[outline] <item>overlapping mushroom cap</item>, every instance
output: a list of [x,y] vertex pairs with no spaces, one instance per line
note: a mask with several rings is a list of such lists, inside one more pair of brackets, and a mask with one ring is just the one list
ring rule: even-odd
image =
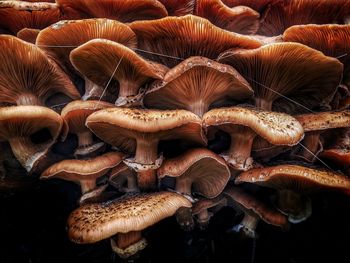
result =
[[192,14],[194,9],[195,3],[196,5],[196,0],[159,0],[165,7],[167,10],[169,16],[183,16],[188,14]]
[[25,28],[24,28],[17,32],[17,37],[25,41],[30,43],[35,44],[36,40],[37,37],[40,31],[39,29]]

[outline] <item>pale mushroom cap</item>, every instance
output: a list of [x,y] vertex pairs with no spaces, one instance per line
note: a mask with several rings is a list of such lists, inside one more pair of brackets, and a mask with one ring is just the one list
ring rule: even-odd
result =
[[230,179],[230,171],[224,160],[219,156],[207,149],[201,148],[192,149],[177,158],[165,160],[160,168],[157,170],[158,178],[163,178],[167,176],[172,177],[181,177],[185,180],[194,182],[192,184],[193,191],[209,198],[214,198],[220,194]]
[[220,126],[240,125],[249,127],[251,129],[258,135],[274,145],[295,145],[303,138],[304,134],[303,128],[299,122],[293,117],[284,113],[271,112],[260,110],[253,108],[232,107],[228,108],[224,108],[214,109],[206,113],[203,117],[203,126],[208,129],[212,126],[214,126],[220,129]]
[[142,194],[126,195],[118,199],[106,203],[85,205],[72,212],[68,220],[69,238],[76,243],[93,243],[110,237],[119,233],[126,233],[132,231],[140,231],[158,222],[163,219],[171,216],[181,207],[191,207],[191,203],[184,197],[178,194],[171,192],[158,192],[156,193]]
[[240,174],[235,181],[237,184],[246,182],[277,189],[288,189],[303,192],[321,189],[350,191],[350,179],[343,175],[330,171],[320,170],[294,165],[278,165],[278,166],[259,168],[255,168]]
[[122,162],[123,154],[118,152],[110,152],[91,159],[83,160],[64,160],[53,165],[44,171],[41,176],[41,179],[58,178],[73,181],[85,180],[94,178],[98,178],[106,173],[112,168],[116,166]]
[[312,131],[317,131],[331,129],[346,127],[350,127],[350,111],[340,111],[338,112],[323,112],[308,114],[298,115],[294,117],[300,122],[300,123],[303,127],[305,132]]

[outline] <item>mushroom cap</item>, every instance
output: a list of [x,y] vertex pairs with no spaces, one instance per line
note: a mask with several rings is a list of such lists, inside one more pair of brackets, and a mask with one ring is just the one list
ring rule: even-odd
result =
[[5,35],[0,35],[0,46],[1,50],[0,55],[0,102],[5,103],[16,104],[17,102],[31,104],[25,100],[25,96],[30,95],[36,97],[43,105],[47,98],[56,93],[62,93],[73,99],[79,98],[80,96],[74,85],[64,73],[51,61],[47,57],[38,47],[34,45],[21,40],[13,36]]
[[24,28],[17,32],[17,36],[18,38],[30,43],[35,44],[36,40],[37,37],[40,31],[39,29],[25,28]]
[[9,107],[0,107],[0,141],[5,141],[21,137],[28,137],[38,131],[45,128],[48,129],[54,142],[60,134],[63,127],[63,121],[60,115],[54,111],[45,107],[37,106],[11,106]]
[[231,127],[235,125],[240,125],[248,127],[254,131],[258,135],[266,140],[270,143],[276,145],[295,145],[303,138],[304,134],[303,128],[297,120],[293,117],[284,113],[264,111],[253,108],[232,107],[226,108],[213,109],[205,114],[203,117],[203,128],[209,129],[213,126],[224,131],[229,132]]
[[253,50],[230,50],[222,53],[218,59],[220,62],[234,66],[251,85],[254,90],[256,97],[273,102],[278,99],[273,105],[276,110],[286,108],[285,104],[290,104],[292,100],[298,106],[303,105],[302,110],[313,108],[321,104],[330,102],[342,78],[343,66],[337,59],[326,56],[320,52],[301,44],[285,42],[269,44]]
[[[70,52],[75,48],[90,40],[97,38],[101,38],[111,40],[130,47],[136,47],[137,39],[136,41],[136,36],[129,26],[116,21],[103,18],[96,18],[94,19],[72,20],[63,20],[46,28],[40,32],[37,38],[36,44],[53,58],[67,70],[75,72],[73,67],[70,62],[69,57]],[[120,3],[124,1],[116,1]],[[74,2],[79,2],[75,0]]]
[[168,140],[182,138],[204,145],[206,144],[206,140],[203,134],[201,124],[201,119],[193,113],[183,110],[171,110],[167,111],[153,110],[146,110],[123,108],[118,107],[101,110],[90,115],[87,119],[86,124],[92,132],[96,134],[101,139],[106,142],[129,152],[135,151],[136,145],[135,139],[141,137],[149,135],[162,140]]
[[79,13],[84,17],[89,17],[106,18],[116,20],[124,23],[139,20],[156,19],[161,18],[167,16],[167,11],[163,5],[159,1],[153,0],[126,0],[122,1],[108,0],[100,0],[96,1],[86,0],[57,0],[57,2],[63,10],[68,9],[72,9]]
[[213,103],[218,101],[233,100],[240,101],[252,97],[253,92],[248,83],[235,69],[230,66],[221,64],[204,57],[191,57],[182,62],[167,72],[162,81],[155,82],[147,92],[143,100],[145,106],[163,109],[190,109],[199,102],[204,103],[208,107]]
[[164,5],[167,10],[169,16],[183,16],[188,14],[192,14],[194,9],[195,3],[196,5],[196,0],[157,0],[160,2]]
[[246,6],[258,11],[261,13],[263,12],[268,5],[274,2],[281,1],[279,0],[258,0],[260,1],[254,0],[222,0],[222,2],[226,5],[230,7],[241,6]]
[[301,25],[293,26],[287,29],[283,34],[283,41],[296,42],[303,44],[320,51],[324,53],[325,55],[337,58],[344,64],[343,82],[348,84],[350,80],[350,56],[348,55],[350,52],[350,25],[337,25],[333,24],[323,25]]
[[276,210],[268,206],[253,196],[245,192],[240,188],[233,186],[225,188],[224,193],[229,199],[228,204],[232,203],[234,207],[236,207],[244,212],[254,216],[257,216],[266,223],[284,228],[288,228],[288,221],[287,217]]
[[321,112],[309,114],[296,115],[295,117],[302,125],[305,132],[314,131],[318,131],[346,127],[350,127],[350,110],[343,110],[345,111],[327,112]]
[[195,202],[192,209],[192,214],[195,215],[199,214],[202,211],[206,209],[209,209],[218,206],[220,207],[225,206],[227,205],[227,201],[225,197],[222,195],[221,195],[211,199],[203,198]]
[[73,211],[68,219],[68,234],[70,239],[77,243],[93,243],[110,237],[119,233],[127,233],[131,231],[140,231],[160,221],[165,218],[172,216],[180,207],[191,207],[191,203],[184,197],[178,194],[171,192],[158,192],[154,193],[125,195],[115,200],[100,204],[91,204],[85,205]]
[[335,163],[339,165],[348,166],[350,166],[350,153],[349,149],[329,149],[325,150],[320,153],[320,157],[326,159],[331,160]]
[[276,189],[286,189],[295,191],[305,193],[321,189],[328,190],[337,190],[346,192],[350,190],[350,179],[343,175],[335,172],[322,170],[318,170],[297,165],[280,165],[276,166],[260,168],[255,168],[240,174],[234,181],[238,184],[246,182]]
[[107,102],[90,100],[92,101],[81,101],[79,100],[71,102],[64,107],[61,113],[62,117],[69,127],[69,131],[73,133],[77,133],[82,132],[88,130],[88,129],[85,125],[86,120],[88,116],[94,112],[105,108],[109,108],[115,106],[112,104]]
[[350,2],[347,0],[336,0],[332,1],[328,0],[320,0],[316,1],[312,0],[290,0],[288,1],[275,1],[267,8],[264,14],[264,18],[261,23],[258,33],[262,35],[272,36],[281,34],[288,28],[294,25],[311,24],[322,24],[333,23],[340,24],[350,15]]
[[261,46],[260,42],[253,38],[226,31],[215,26],[206,19],[191,15],[187,15],[182,17],[167,17],[162,19],[150,21],[137,21],[130,24],[131,29],[136,33],[138,40],[138,48],[142,50],[142,55],[150,59],[161,63],[169,67],[175,66],[183,59],[193,56],[203,56],[212,59],[216,59],[219,54],[224,51],[231,48],[256,48]]
[[95,179],[102,176],[108,172],[112,168],[116,166],[122,162],[123,154],[119,152],[109,152],[91,159],[83,160],[64,160],[53,165],[46,169],[42,174],[40,178],[43,179],[55,178],[59,178],[71,181],[79,181]]
[[112,77],[117,80],[133,81],[139,83],[139,86],[153,79],[162,79],[166,71],[166,67],[152,62],[148,62],[129,48],[121,44],[105,39],[93,39],[73,50],[70,54],[70,58],[71,62],[78,71],[93,82],[101,86],[105,86]]
[[202,195],[208,198],[213,198],[219,195],[224,189],[230,178],[230,171],[224,160],[221,157],[207,149],[203,148],[199,148],[195,149],[191,149],[177,158],[165,160],[160,168],[157,170],[158,178],[163,178],[167,176],[172,177],[180,177],[186,181],[192,181],[192,187],[193,191]]
[[27,28],[42,29],[60,20],[61,15],[57,4],[53,3],[47,3],[43,2],[39,3],[33,3],[21,1],[1,1],[0,4],[0,29],[4,29],[11,32],[13,34],[15,34],[23,28]]
[[260,17],[259,13],[249,7],[245,6],[238,6],[231,8],[226,5],[220,0],[197,0],[194,14],[201,17],[208,19],[212,23],[217,26],[226,30],[238,33],[245,34],[252,34],[256,33],[259,27],[259,17]]

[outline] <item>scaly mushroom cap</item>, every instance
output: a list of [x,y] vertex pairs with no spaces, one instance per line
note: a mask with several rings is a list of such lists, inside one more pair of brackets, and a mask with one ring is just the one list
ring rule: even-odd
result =
[[149,136],[162,140],[168,140],[180,138],[186,139],[201,144],[206,144],[206,140],[202,132],[200,118],[193,113],[183,110],[159,111],[161,110],[145,110],[122,108],[117,107],[103,110],[93,113],[87,118],[86,125],[100,138],[105,142],[129,152],[134,152],[136,146],[135,139]]
[[170,192],[159,192],[155,193],[127,195],[109,202],[100,204],[91,204],[85,205],[73,211],[68,219],[68,234],[70,239],[77,243],[93,243],[110,237],[119,233],[127,233],[133,231],[140,231],[155,224],[163,219],[171,216],[181,207],[191,207],[191,203],[184,197],[178,194]]
[[240,174],[234,181],[238,184],[246,182],[276,189],[284,189],[291,190],[302,193],[305,193],[321,189],[328,190],[337,190],[346,192],[350,190],[350,179],[343,175],[330,171],[320,170],[294,165],[278,165],[278,166],[259,168],[255,168]]
[[183,16],[188,14],[192,14],[193,12],[196,0],[159,0],[165,7],[167,10],[169,16]]
[[296,42],[303,44],[320,51],[324,53],[325,55],[337,58],[344,64],[343,82],[349,85],[350,79],[350,55],[349,57],[350,49],[350,25],[338,25],[331,24],[327,25],[303,25],[293,26],[289,28],[284,32],[283,37],[283,41]]
[[224,131],[230,133],[230,126],[237,126],[239,125],[248,127],[254,131],[258,135],[266,140],[270,143],[276,145],[289,145],[291,146],[297,144],[303,137],[303,128],[297,120],[291,116],[284,113],[270,112],[252,108],[234,107],[229,108],[224,108],[214,109],[210,111],[203,116],[203,126],[208,129],[211,127],[215,127]]
[[296,115],[295,117],[300,123],[302,125],[305,132],[314,131],[320,131],[330,129],[350,127],[350,110],[345,111],[331,112],[323,112],[308,114]]
[[61,21],[41,31],[38,36],[36,44],[44,50],[67,70],[71,72],[75,72],[73,67],[70,62],[69,57],[70,52],[75,48],[92,39],[99,38],[108,39],[130,47],[136,47],[137,40],[133,31],[126,25],[116,21],[102,18],[100,19],[67,20]]
[[[0,141],[9,141],[14,154],[23,167],[29,172],[34,169],[41,157],[45,155],[49,149],[59,136],[63,127],[63,121],[60,115],[53,111],[47,108],[39,106],[13,106],[11,107],[4,107],[0,108]],[[43,129],[47,129],[51,136],[50,140],[40,144],[34,144],[31,140],[30,136]]]
[[0,29],[4,29],[11,32],[13,34],[15,34],[23,28],[27,28],[42,29],[60,20],[61,15],[57,4],[41,2],[42,3],[35,3],[16,1],[0,1]]
[[139,20],[156,19],[164,17],[168,14],[165,8],[159,1],[153,0],[126,0],[122,1],[108,0],[100,0],[96,1],[86,0],[57,0],[57,2],[63,10],[68,9],[72,9],[79,13],[84,17],[108,18],[109,19],[117,20],[124,23]]
[[137,95],[139,93],[139,89],[146,83],[154,79],[162,79],[167,69],[166,67],[152,62],[147,61],[127,47],[118,43],[109,40],[101,39],[94,39],[84,44],[73,50],[70,54],[70,59],[75,68],[83,75],[93,82],[101,86],[105,86],[110,80],[111,76],[119,82],[119,101],[123,98],[127,99],[128,97]]
[[254,93],[247,82],[235,69],[230,66],[221,64],[203,57],[191,57],[182,62],[166,73],[163,80],[153,83],[149,91],[147,91],[143,101],[145,106],[151,108],[153,107],[163,109],[186,109],[191,111],[201,117],[214,102],[224,102],[229,100],[240,101],[250,98]]
[[222,0],[222,2],[226,5],[230,7],[241,6],[246,6],[251,8],[262,13],[268,6],[268,5],[273,3],[274,2],[281,1],[279,0],[258,0],[260,1],[254,0]]
[[138,48],[143,50],[142,55],[150,59],[161,63],[169,67],[173,67],[183,59],[193,56],[203,56],[212,59],[216,59],[219,54],[224,51],[231,48],[256,48],[261,46],[260,42],[252,38],[226,31],[215,26],[205,19],[191,15],[187,15],[182,17],[167,17],[162,19],[150,21],[139,21],[133,22],[130,26],[137,36],[138,40]]
[[239,6],[231,8],[226,5],[220,0],[197,0],[194,14],[201,17],[208,19],[212,23],[217,26],[226,30],[238,33],[245,34],[252,34],[256,33],[259,27],[259,13],[250,8],[246,6]]
[[35,44],[36,40],[37,37],[40,31],[39,29],[25,28],[24,28],[17,32],[17,36],[18,38],[30,43]]
[[252,50],[230,50],[221,54],[218,60],[222,63],[231,65],[237,69],[250,83],[254,90],[255,94],[255,105],[268,110],[274,109],[284,111],[288,104],[296,104],[295,108],[305,111],[305,108],[311,109],[322,104],[328,105],[330,102],[342,78],[343,66],[337,59],[325,56],[320,52],[298,43],[274,43]]
[[51,61],[47,57],[38,47],[34,45],[21,40],[13,36],[5,35],[1,35],[0,38],[0,88],[0,102],[21,105],[44,105],[46,100],[52,95],[58,93],[62,93],[73,99],[79,98],[79,94],[75,87],[66,75]]
[[173,159],[168,159],[164,161],[161,167],[157,170],[158,178],[163,178],[167,176],[177,178],[177,185],[176,187],[185,185],[186,190],[189,190],[189,193],[185,192],[185,194],[191,194],[191,187],[194,192],[198,193],[208,198],[213,198],[219,195],[223,190],[230,178],[230,170],[223,159],[209,150],[202,148],[190,150],[178,157]]
[[273,36],[281,34],[288,28],[294,25],[313,24],[321,24],[334,23],[341,24],[350,13],[350,4],[348,0],[337,0],[333,1],[327,0],[320,0],[316,1],[312,0],[291,0],[287,1],[277,1],[269,6],[265,12],[263,20],[261,21],[261,25],[258,33],[262,35]]

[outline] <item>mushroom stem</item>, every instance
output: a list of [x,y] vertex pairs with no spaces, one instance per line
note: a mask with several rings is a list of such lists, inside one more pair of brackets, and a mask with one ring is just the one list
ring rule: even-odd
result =
[[21,94],[17,99],[16,101],[17,105],[37,105],[42,106],[43,104],[37,97],[32,94]]
[[118,254],[121,258],[126,258],[130,257],[134,255],[145,248],[147,244],[147,242],[142,236],[141,231],[131,231],[127,233],[120,233],[116,235],[111,238],[111,245],[114,252]]
[[256,238],[256,235],[255,230],[259,221],[259,219],[258,218],[247,213],[245,213],[244,217],[242,220],[240,224],[243,228],[244,233],[248,235],[248,236],[252,238]]
[[128,80],[121,79],[120,81],[119,79],[119,97],[127,97],[137,95],[139,91],[140,86],[139,83]]
[[175,190],[180,193],[183,194],[191,196],[191,192],[192,182],[187,179],[188,178],[182,178],[181,176],[176,178],[176,183]]
[[82,194],[84,194],[93,190],[96,188],[96,180],[94,179],[92,180],[81,180],[80,182],[81,190]]
[[85,132],[77,133],[78,140],[78,144],[79,146],[77,147],[82,147],[87,146],[93,144],[93,136],[91,132],[89,131],[83,131]]
[[301,143],[304,146],[297,155],[298,156],[308,161],[309,162],[313,162],[315,159],[315,155],[317,155],[320,151],[320,141],[320,136],[321,132],[319,131],[312,131],[306,133],[304,139]]
[[272,104],[273,102],[269,100],[265,100],[267,99],[257,97],[256,99],[255,97],[255,105],[256,107],[264,110],[271,111],[272,109]]
[[208,106],[204,101],[200,100],[199,101],[195,101],[195,102],[190,104],[188,110],[194,113],[200,117],[204,117],[203,116],[208,110]]
[[104,88],[96,84],[88,79],[89,78],[84,77],[85,85],[85,92],[83,96],[82,95],[82,100],[94,99],[95,98],[101,99],[104,94]]

